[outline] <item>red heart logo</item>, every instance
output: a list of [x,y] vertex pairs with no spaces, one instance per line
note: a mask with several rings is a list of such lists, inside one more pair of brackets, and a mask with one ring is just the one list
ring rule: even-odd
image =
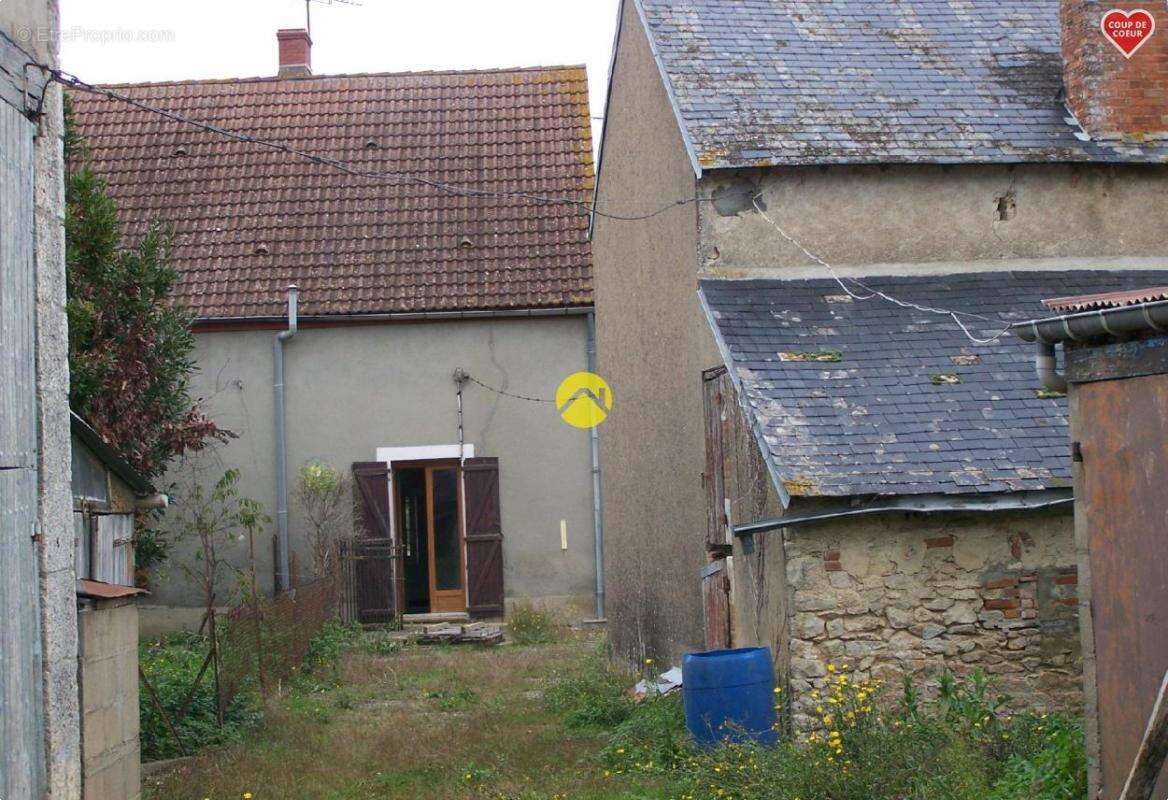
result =
[[1125,57],[1130,59],[1151,37],[1155,31],[1156,25],[1153,14],[1140,8],[1129,12],[1115,8],[1105,14],[1101,22],[1101,28],[1104,35]]

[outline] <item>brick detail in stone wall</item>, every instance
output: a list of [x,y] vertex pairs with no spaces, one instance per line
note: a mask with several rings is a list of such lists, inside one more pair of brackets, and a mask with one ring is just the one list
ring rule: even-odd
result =
[[894,694],[905,674],[925,689],[943,669],[965,676],[979,668],[990,675],[997,689],[1010,696],[1019,708],[1078,708],[1081,698],[1077,611],[1077,578],[1073,564],[1070,523],[1031,533],[991,532],[978,528],[946,534],[894,533],[878,528],[825,541],[809,531],[788,539],[787,574],[793,608],[790,672],[796,727],[814,728],[807,695],[811,688],[824,686],[828,663],[846,664],[860,678],[883,678]]

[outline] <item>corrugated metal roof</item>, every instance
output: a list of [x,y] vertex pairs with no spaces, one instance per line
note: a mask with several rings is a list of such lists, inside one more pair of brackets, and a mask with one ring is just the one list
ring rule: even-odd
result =
[[700,166],[709,168],[836,163],[1168,162],[1168,142],[1118,148],[1081,140],[1061,97],[1063,81],[1058,0],[897,0],[893,2],[858,2],[850,0],[628,0],[639,4]]
[[1117,291],[1074,297],[1064,297],[1044,300],[1042,305],[1051,310],[1061,312],[1087,311],[1096,309],[1115,308],[1168,299],[1168,287],[1151,288],[1126,291]]
[[128,598],[148,594],[145,590],[136,587],[112,584],[86,579],[77,579],[76,595],[94,599],[117,599]]
[[140,237],[155,218],[173,226],[176,234],[173,262],[181,274],[175,297],[202,318],[280,317],[287,284],[299,284],[302,315],[559,308],[593,303],[587,208],[518,197],[467,197],[411,180],[418,178],[493,192],[517,192],[589,202],[594,184],[587,78],[583,66],[507,70],[180,82],[118,87],[118,91],[145,103],[239,132],[338,160],[365,171],[401,174],[401,179],[364,179],[259,146],[230,140],[102,96],[73,92],[74,117],[96,172],[107,179],[131,239]]
[[[973,345],[950,318],[900,308],[880,300],[854,301],[832,279],[747,281],[705,280],[700,286],[729,369],[742,393],[765,454],[790,495],[823,496],[962,494],[1040,490],[1070,486],[1071,470],[1066,399],[1043,396],[1034,368],[1032,347],[1015,336],[1005,336],[988,345]],[[865,277],[865,285],[922,305],[960,309],[976,335],[989,336],[1028,318],[1053,291],[1143,286],[1168,280],[1168,271],[992,271],[930,276]]]

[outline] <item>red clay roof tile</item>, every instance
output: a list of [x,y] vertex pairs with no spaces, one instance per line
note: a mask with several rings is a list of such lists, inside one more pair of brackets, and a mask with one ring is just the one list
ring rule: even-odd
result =
[[[592,304],[592,272],[586,207],[514,197],[467,197],[406,180],[357,177],[253,144],[237,142],[103,96],[76,91],[72,94],[74,117],[96,171],[107,179],[130,238],[138,237],[155,218],[175,226],[174,264],[181,275],[176,297],[204,320],[282,316],[286,285],[299,284],[303,315],[558,308]],[[497,192],[517,192],[590,202],[594,179],[586,74],[583,66],[507,70],[185,82],[118,86],[117,92],[185,116],[345,162],[356,168]]]

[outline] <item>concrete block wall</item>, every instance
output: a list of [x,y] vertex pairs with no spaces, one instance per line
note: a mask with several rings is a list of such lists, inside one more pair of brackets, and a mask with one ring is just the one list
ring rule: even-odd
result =
[[133,600],[87,602],[79,611],[82,772],[83,798],[87,800],[139,800],[141,795],[139,726],[138,645],[138,611]]

